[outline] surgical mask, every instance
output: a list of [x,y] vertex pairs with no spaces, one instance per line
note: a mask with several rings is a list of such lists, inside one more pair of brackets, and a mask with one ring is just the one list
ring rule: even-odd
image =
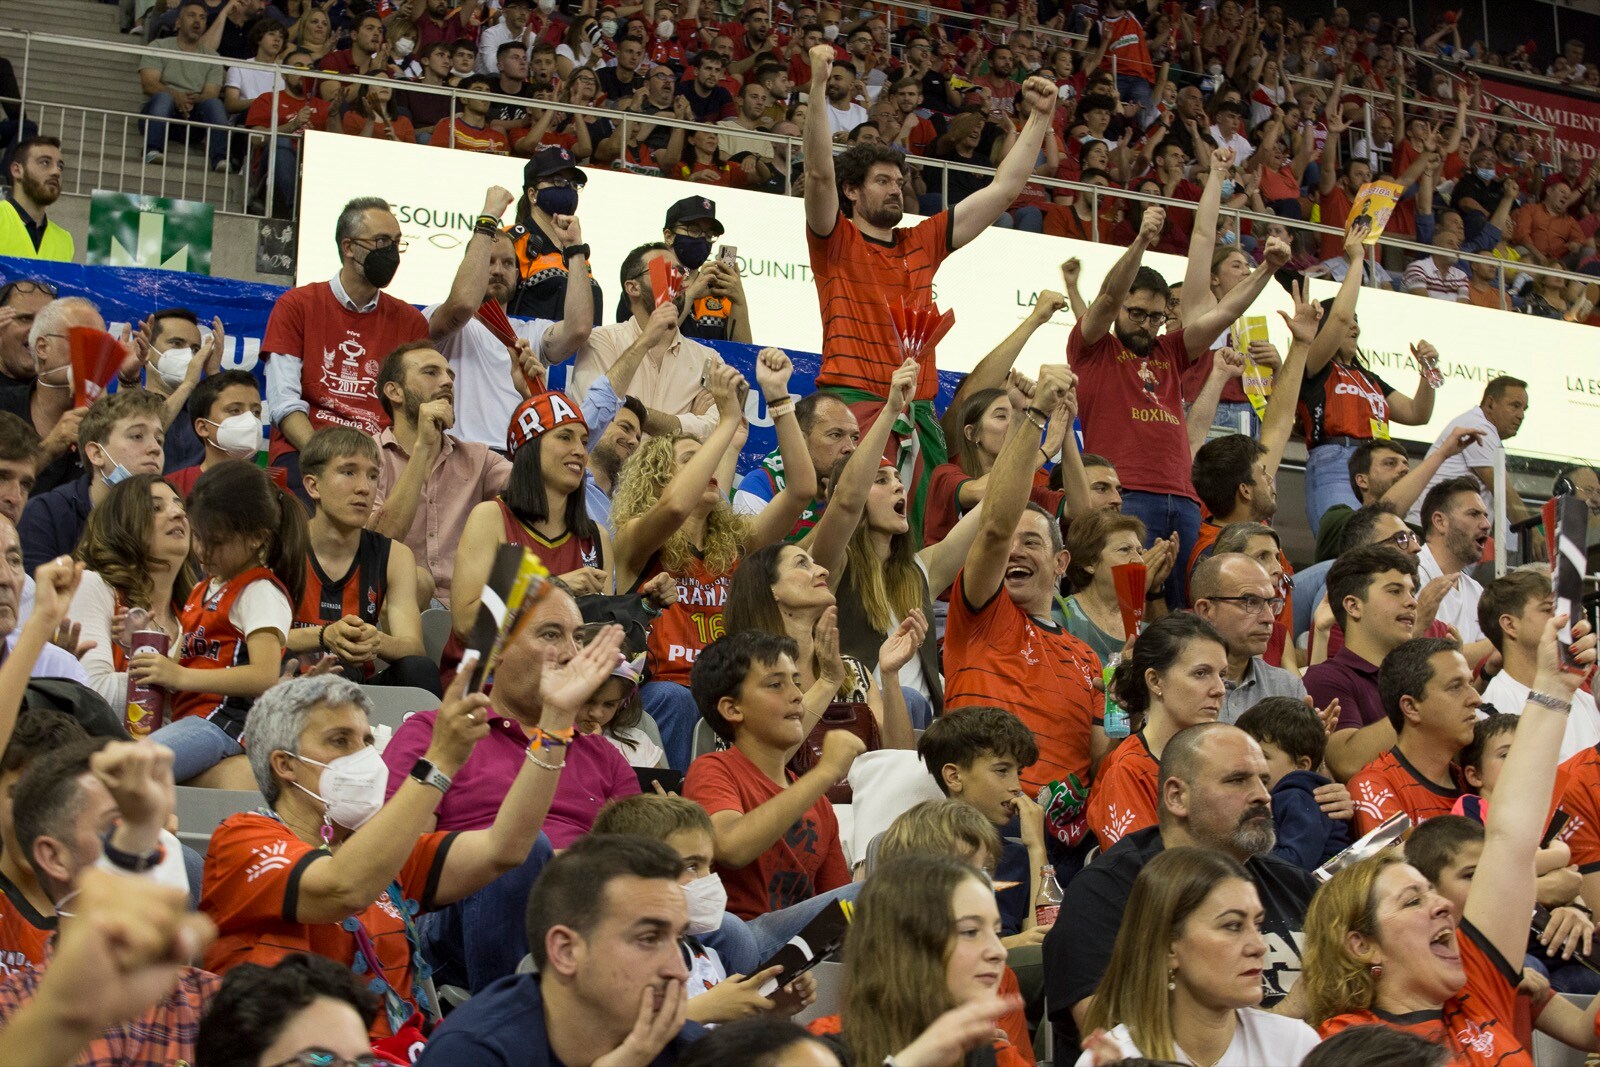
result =
[[618,26],[616,20],[612,19],[601,20],[600,26],[603,35],[609,38],[615,36]]
[[664,19],[658,23],[656,30],[657,36],[662,40],[670,39],[673,35],[675,24],[672,19]]
[[234,459],[253,459],[259,451],[262,439],[262,420],[252,412],[242,412],[219,421],[205,420],[216,428],[213,437],[214,444]]
[[124,465],[117,463],[110,472],[102,476],[104,482],[107,487],[112,487],[131,477],[131,473]]
[[1487,182],[1495,179],[1497,175],[1497,170],[1491,166],[1487,168],[1478,168],[1475,172],[1480,179]]
[[394,51],[397,56],[402,58],[409,57],[412,53],[416,43],[410,39],[402,38],[395,42]]
[[673,251],[683,266],[691,270],[699,268],[709,257],[712,243],[709,238],[681,235],[674,235]]
[[1232,179],[1224,179],[1221,184],[1221,195],[1223,200],[1228,200],[1234,195],[1237,189],[1237,183]]
[[548,14],[554,12],[557,6],[556,0],[538,0],[538,6],[541,12]]
[[339,757],[327,765],[297,754],[296,759],[323,768],[320,795],[296,783],[296,787],[325,805],[327,818],[345,828],[355,831],[372,817],[383,807],[388,776],[387,768],[375,746],[366,745],[359,752]]
[[535,197],[535,205],[550,216],[575,214],[578,206],[579,196],[577,189],[570,187],[555,186],[537,190]]
[[688,912],[687,933],[697,936],[708,934],[719,929],[724,917],[728,898],[726,890],[717,874],[713,873],[681,885],[686,897]]
[[830,42],[836,39],[840,32],[838,24],[828,24],[823,26],[823,37]]
[[164,384],[170,389],[179,386],[186,376],[195,352],[192,348],[183,347],[170,349],[162,353],[157,362],[157,370]]
[[393,280],[400,263],[400,251],[395,245],[385,245],[371,249],[363,261],[362,266],[363,275],[369,283],[379,289],[383,289]]

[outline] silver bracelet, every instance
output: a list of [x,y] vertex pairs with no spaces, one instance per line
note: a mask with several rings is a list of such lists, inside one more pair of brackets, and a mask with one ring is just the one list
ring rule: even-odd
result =
[[1530,690],[1527,700],[1563,714],[1569,714],[1572,707],[1571,701],[1562,700],[1556,697]]
[[558,772],[564,768],[565,764],[565,758],[561,764],[553,764],[545,762],[536,755],[532,747],[526,749],[526,756],[528,760],[536,766],[542,769],[553,772]]

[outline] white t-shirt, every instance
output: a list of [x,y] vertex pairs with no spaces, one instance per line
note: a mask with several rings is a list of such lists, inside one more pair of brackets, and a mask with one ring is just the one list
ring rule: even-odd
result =
[[257,70],[252,68],[232,67],[226,71],[224,85],[237,88],[245,101],[252,101],[258,96],[272,92],[275,86],[281,90],[284,86],[282,76],[273,72]]
[[[1574,695],[1573,706],[1568,718],[1558,760],[1563,761],[1584,750],[1600,743],[1600,711],[1593,696],[1580,689]],[[1503,669],[1491,681],[1482,694],[1485,702],[1492,705],[1499,712],[1517,715],[1522,713],[1531,688],[1517,681]]]
[[1225,140],[1218,125],[1214,124],[1209,127],[1209,134],[1212,142],[1220,146],[1233,149],[1235,153],[1234,166],[1242,168],[1255,149],[1241,133],[1236,132],[1231,139]]
[[859,125],[869,120],[870,116],[866,109],[859,104],[851,103],[847,109],[841,111],[830,102],[825,100],[820,103],[827,115],[831,134],[847,133]]
[[[1477,612],[1483,588],[1468,572],[1462,570],[1455,585],[1443,599],[1436,616],[1438,620],[1455,627],[1464,643],[1468,644],[1483,639],[1484,635],[1478,621]],[[1419,589],[1430,581],[1442,576],[1443,572],[1430,548],[1426,545],[1418,559]]]
[[[1237,1010],[1238,1025],[1232,1042],[1214,1067],[1278,1067],[1299,1062],[1321,1042],[1318,1034],[1306,1023],[1253,1008]],[[1119,1025],[1107,1034],[1125,1057],[1140,1057],[1144,1055],[1133,1042],[1125,1025]],[[1094,1061],[1091,1053],[1085,1051],[1076,1062],[1078,1067],[1092,1067]],[[1177,1062],[1192,1065],[1195,1061],[1180,1049],[1175,1049]]]
[[[292,624],[293,609],[286,595],[273,583],[263,579],[251,582],[236,598],[229,614],[229,621],[247,638],[258,631],[273,630],[285,641]],[[214,595],[225,583],[212,578],[208,587],[208,595]]]
[[[1497,430],[1483,413],[1481,407],[1475,406],[1452,420],[1436,439],[1430,451],[1438,450],[1447,441],[1463,430],[1482,430],[1484,435],[1481,441],[1470,446],[1463,452],[1445,459],[1429,481],[1406,517],[1409,523],[1421,526],[1421,507],[1429,489],[1444,481],[1463,476],[1475,476],[1472,468],[1493,468],[1495,455],[1503,450],[1503,444]],[[1493,515],[1494,510],[1494,495],[1491,487],[1479,481],[1485,508]]]
[[[501,451],[506,448],[506,435],[513,413],[522,399],[513,383],[511,358],[506,346],[474,315],[464,326],[437,346],[454,369],[455,424],[450,433],[461,440],[479,442]],[[539,352],[545,331],[555,324],[548,320],[511,319],[512,328],[517,336],[530,342],[535,352]],[[424,309],[424,316],[430,319],[440,306],[436,304]]]
[[[664,751],[643,731],[635,727],[618,730],[619,737],[607,733],[601,733],[622,755],[631,767],[644,768],[656,768],[662,766]],[[632,745],[624,743],[624,739]]]

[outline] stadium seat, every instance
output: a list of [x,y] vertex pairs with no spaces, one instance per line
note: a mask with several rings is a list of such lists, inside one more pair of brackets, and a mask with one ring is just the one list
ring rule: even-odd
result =
[[251,790],[231,790],[178,786],[176,790],[176,812],[179,824],[178,839],[204,856],[207,851],[211,835],[220,822],[234,814],[258,809],[265,806],[263,798],[259,792]]
[[643,732],[660,748],[664,748],[658,725],[649,713],[642,713],[638,728]]
[[451,614],[447,608],[431,608],[421,613],[422,629],[425,653],[436,664],[440,663],[443,650],[449,639],[451,631]]
[[705,754],[716,750],[719,746],[719,739],[715,733],[705,721],[702,720],[696,723],[693,736],[692,753],[692,758],[697,758]]
[[374,704],[373,725],[384,725],[397,730],[408,715],[418,711],[439,709],[441,703],[440,698],[425,689],[399,686],[362,686],[363,691]]
[[[1536,1067],[1581,1067],[1587,1062],[1588,1054],[1535,1030],[1532,1043],[1533,1062]],[[1587,1011],[1591,1001],[1590,997],[1567,994],[1565,998],[1581,1011]]]
[[810,971],[816,982],[816,998],[811,1005],[794,1016],[793,1021],[802,1026],[816,1019],[839,1014],[842,1008],[844,987],[844,967],[842,963],[829,960],[819,964]]

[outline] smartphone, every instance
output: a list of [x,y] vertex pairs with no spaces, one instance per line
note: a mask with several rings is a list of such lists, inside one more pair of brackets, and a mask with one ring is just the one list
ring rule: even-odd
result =
[[1572,668],[1571,647],[1573,641],[1572,626],[1584,618],[1582,585],[1586,561],[1587,528],[1589,516],[1586,504],[1573,492],[1555,498],[1552,502],[1555,512],[1550,548],[1551,575],[1557,615],[1567,614],[1567,622],[1558,633],[1558,644],[1563,665]]
[[718,261],[737,271],[737,247],[732,245],[724,244],[719,247],[718,256]]

